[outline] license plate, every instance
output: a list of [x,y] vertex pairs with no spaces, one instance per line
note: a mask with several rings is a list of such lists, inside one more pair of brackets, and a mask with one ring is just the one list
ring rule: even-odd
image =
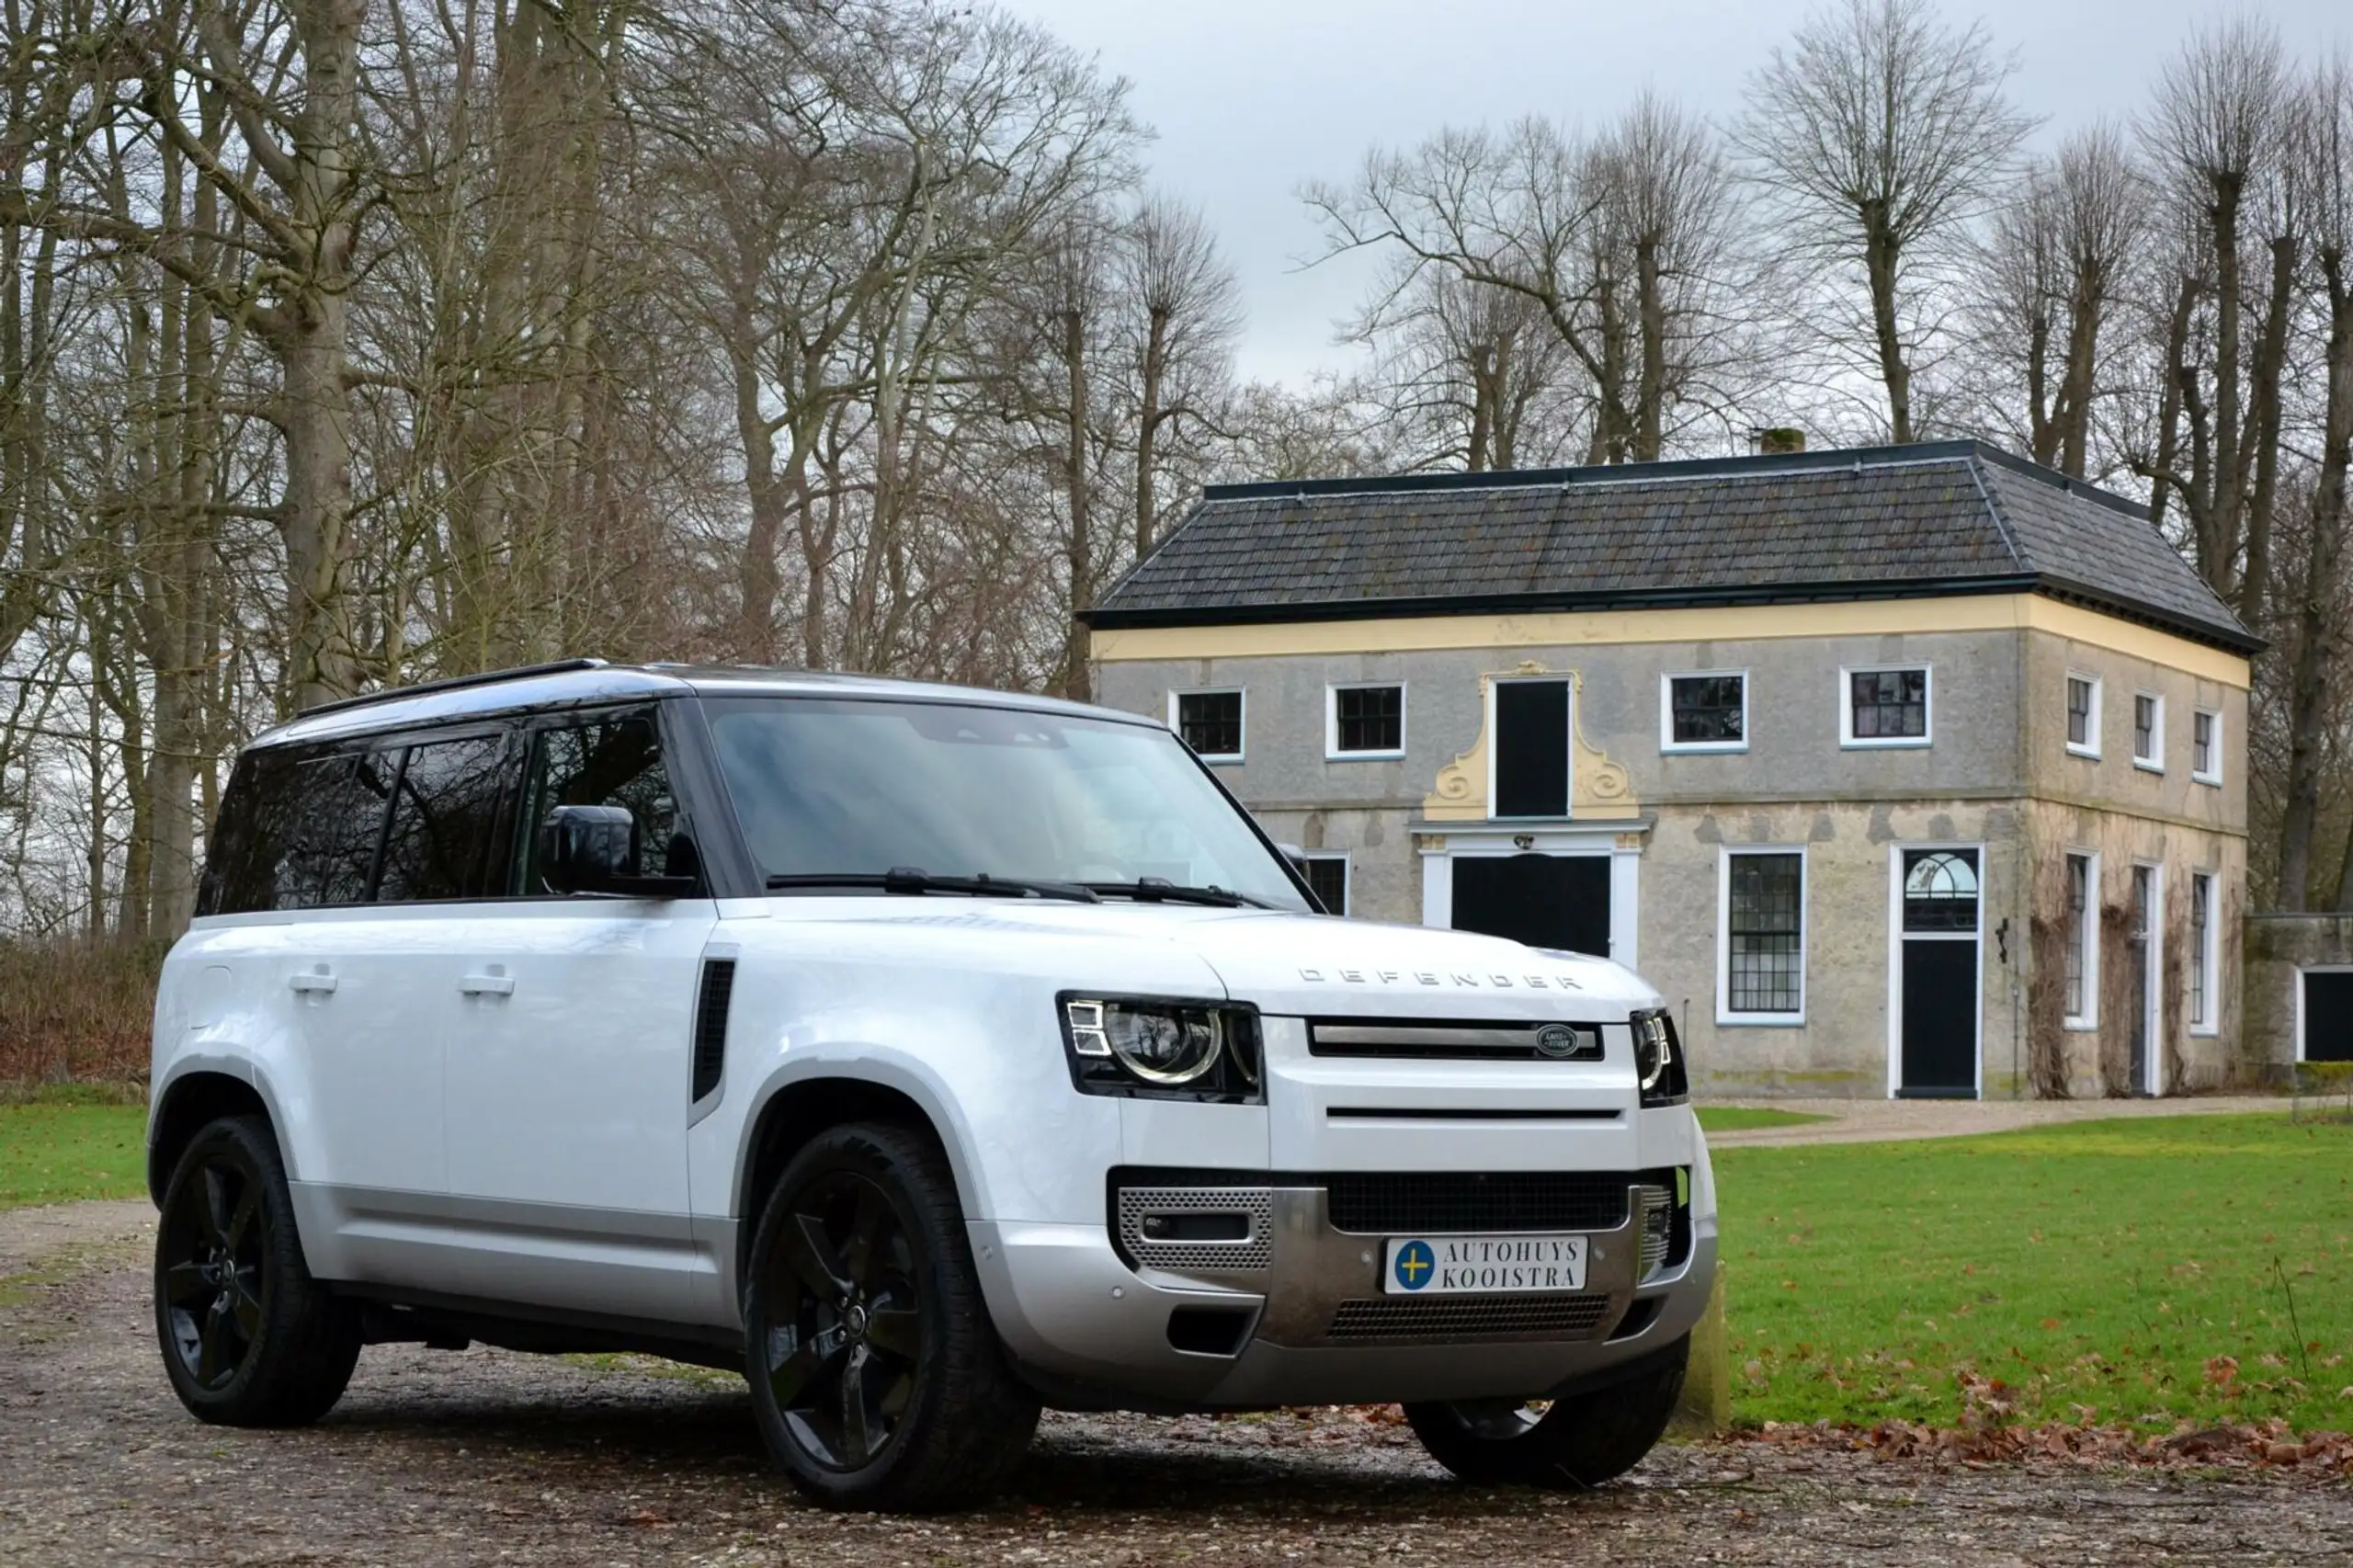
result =
[[1383,1272],[1383,1291],[1398,1295],[1492,1294],[1578,1291],[1585,1288],[1588,1237],[1575,1234],[1403,1237],[1387,1241]]

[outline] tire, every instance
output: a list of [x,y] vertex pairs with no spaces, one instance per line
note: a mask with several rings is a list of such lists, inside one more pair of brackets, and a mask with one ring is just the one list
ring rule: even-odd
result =
[[1634,1468],[1659,1441],[1673,1414],[1686,1379],[1688,1338],[1667,1349],[1634,1378],[1541,1405],[1509,1401],[1405,1405],[1407,1421],[1432,1458],[1461,1480],[1476,1483],[1583,1490],[1600,1486]]
[[165,1187],[158,1230],[153,1281],[155,1324],[167,1377],[183,1405],[202,1421],[247,1428],[308,1426],[333,1407],[347,1388],[362,1344],[358,1309],[323,1290],[307,1271],[276,1140],[267,1121],[256,1116],[219,1119],[200,1129],[180,1157]]
[[764,1198],[743,1285],[748,1377],[757,1422],[773,1459],[809,1498],[830,1508],[930,1512],[976,1506],[991,1497],[1018,1463],[1038,1422],[1039,1401],[1016,1377],[987,1315],[952,1177],[942,1152],[926,1133],[893,1125],[858,1123],[824,1131],[800,1151]]

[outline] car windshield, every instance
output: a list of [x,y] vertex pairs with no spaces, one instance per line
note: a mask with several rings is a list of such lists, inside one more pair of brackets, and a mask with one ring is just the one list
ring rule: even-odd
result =
[[707,705],[720,766],[749,847],[767,879],[807,886],[822,877],[875,877],[906,867],[939,879],[980,877],[1092,886],[1110,896],[1156,879],[1180,888],[1219,888],[1250,901],[1299,911],[1306,905],[1282,864],[1173,734],[1157,727],[1039,711],[946,703],[801,699],[713,699]]

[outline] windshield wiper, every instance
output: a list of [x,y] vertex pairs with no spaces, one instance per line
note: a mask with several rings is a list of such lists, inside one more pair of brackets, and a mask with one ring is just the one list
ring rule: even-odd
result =
[[1198,886],[1174,883],[1164,878],[1145,877],[1131,882],[1095,881],[1084,885],[1090,893],[1124,896],[1142,903],[1175,903],[1227,907],[1251,907],[1271,909],[1279,906],[1255,897],[1212,885]]
[[1039,897],[1096,903],[1101,901],[1092,889],[1077,883],[1001,877],[984,873],[971,877],[940,877],[914,867],[894,867],[882,873],[836,872],[781,873],[767,876],[765,885],[771,890],[831,887],[872,889],[892,894],[961,893],[973,896]]

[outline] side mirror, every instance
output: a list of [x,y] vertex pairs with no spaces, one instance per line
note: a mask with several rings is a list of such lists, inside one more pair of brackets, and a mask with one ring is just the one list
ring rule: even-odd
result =
[[536,863],[548,888],[562,893],[611,892],[636,874],[638,860],[638,828],[632,813],[624,807],[565,804],[551,809],[538,829]]
[[1306,853],[1302,846],[1285,842],[1277,842],[1275,846],[1280,855],[1303,875],[1306,868]]

